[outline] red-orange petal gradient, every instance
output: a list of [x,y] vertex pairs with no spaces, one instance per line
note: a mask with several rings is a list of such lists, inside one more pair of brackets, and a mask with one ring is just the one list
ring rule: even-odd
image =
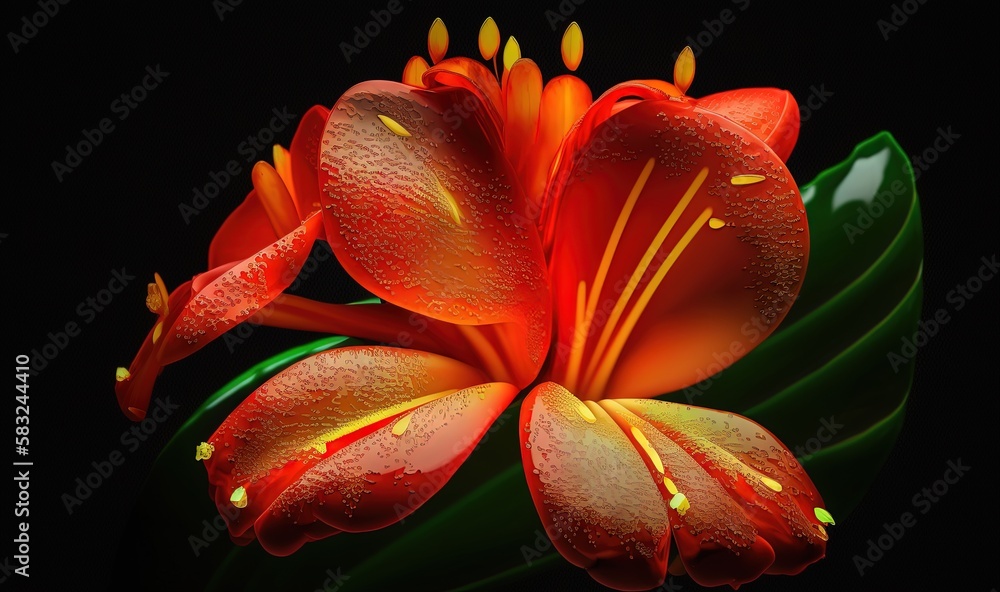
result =
[[[256,538],[269,553],[287,556],[307,542],[344,531],[357,532],[381,528],[404,518],[432,497],[460,466],[495,419],[518,393],[513,384],[489,383],[479,370],[445,357],[412,350],[359,345],[320,353],[284,370],[254,392],[225,421],[207,441],[214,446],[214,453],[205,463],[209,476],[210,492],[235,541],[245,544]],[[230,496],[241,486],[247,494],[247,505],[234,514]]]
[[[551,250],[549,265],[555,302],[558,352],[549,376],[586,399],[650,397],[690,385],[739,359],[769,335],[786,315],[804,279],[809,243],[806,215],[796,183],[782,161],[764,142],[741,126],[688,100],[671,98],[647,85],[618,89],[596,102],[564,145],[559,171],[548,188],[558,210],[551,213]],[[613,115],[613,101],[630,96],[644,97]]]
[[796,101],[789,91],[775,88],[744,88],[717,93],[697,99],[697,104],[704,109],[718,113],[748,129],[767,144],[783,161],[787,161],[796,143],[800,127],[800,112]]
[[394,82],[372,81],[352,87],[331,110],[322,145],[320,176],[328,240],[344,269],[365,288],[386,301],[438,320],[461,325],[510,324],[503,332],[515,331],[501,346],[503,362],[511,368],[518,386],[526,386],[536,375],[549,345],[551,305],[541,246],[520,185],[504,154],[499,134],[482,107],[466,108],[479,103],[475,95],[463,88],[446,87],[424,90]]
[[824,506],[821,497],[790,451],[767,430],[745,418],[728,413],[652,400],[606,400],[584,403],[556,383],[542,383],[522,403],[521,420],[522,461],[536,509],[554,546],[571,562],[586,569],[599,583],[621,590],[643,590],[661,585],[667,573],[669,544],[672,536],[686,572],[702,586],[741,585],[765,574],[795,574],[825,555],[826,534],[813,509]]

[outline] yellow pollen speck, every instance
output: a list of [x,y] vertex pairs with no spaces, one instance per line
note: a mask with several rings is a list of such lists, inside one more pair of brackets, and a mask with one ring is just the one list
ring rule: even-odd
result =
[[835,522],[831,514],[824,508],[816,507],[814,509],[814,513],[817,519],[823,523],[831,525],[835,525]]
[[686,93],[693,81],[695,73],[695,57],[691,48],[688,46],[681,51],[676,60],[674,66],[673,78],[674,84],[682,93]]
[[517,60],[521,58],[521,54],[519,45],[515,38],[511,36],[506,44],[504,48],[503,59],[504,69],[509,70]]
[[768,477],[763,476],[759,478],[763,484],[770,489],[776,492],[781,492],[783,488],[781,484],[774,480]]
[[597,419],[593,412],[592,412],[588,406],[581,401],[578,400],[576,409],[578,414],[585,420],[589,423],[595,423]]
[[736,186],[749,185],[764,181],[766,177],[756,174],[743,174],[741,175],[736,175],[731,178],[731,183]]
[[398,136],[403,137],[411,137],[411,135],[404,127],[394,120],[384,115],[380,114],[377,116],[383,124],[391,131]]
[[116,368],[116,381],[121,382],[129,380],[131,377],[131,375],[127,368],[121,367]]
[[164,316],[168,313],[168,299],[169,295],[162,279],[158,273],[154,273],[154,282],[148,284],[146,302],[147,307],[152,313]]
[[715,229],[722,229],[725,225],[725,221],[719,218],[713,218],[710,218],[709,223],[710,228]]
[[398,437],[402,436],[408,427],[412,416],[412,414],[407,414],[396,422],[393,426],[391,431],[394,436]]
[[668,491],[672,495],[678,495],[678,490],[676,486],[672,480],[665,476],[664,479],[664,483]]
[[572,71],[576,70],[582,60],[584,46],[582,32],[578,24],[574,20],[567,28],[562,39],[561,46],[561,52],[564,63],[567,68]]
[[428,51],[434,65],[443,58],[447,51],[449,43],[449,35],[446,27],[441,18],[436,18],[431,25],[428,35]]
[[233,492],[230,499],[234,506],[238,508],[243,508],[247,506],[248,502],[248,498],[247,493],[244,487],[240,486]]
[[664,473],[665,469],[659,456],[655,449],[653,449],[644,434],[639,429],[634,426],[630,426],[632,435],[643,449],[654,465],[661,474]]
[[690,507],[690,503],[684,494],[678,492],[670,499],[669,506],[676,511],[682,516],[684,516],[686,512]]
[[497,25],[492,17],[488,17],[481,26],[478,41],[480,51],[484,60],[490,60],[495,57],[500,45],[500,33]]
[[206,460],[210,459],[215,449],[214,445],[206,442],[202,442],[196,446],[196,455],[195,459],[199,461],[202,460]]

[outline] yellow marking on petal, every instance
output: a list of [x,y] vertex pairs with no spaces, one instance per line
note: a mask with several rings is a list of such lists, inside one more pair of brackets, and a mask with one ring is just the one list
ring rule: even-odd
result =
[[681,92],[685,94],[693,81],[695,73],[695,57],[691,48],[687,45],[680,53],[674,65],[673,80],[675,85]]
[[643,449],[646,454],[651,460],[659,472],[659,473],[663,474],[665,470],[660,457],[655,449],[653,449],[645,435],[636,426],[630,426],[632,435]]
[[195,458],[197,461],[210,459],[215,449],[214,445],[206,442],[202,442],[196,446],[196,454]]
[[461,389],[449,389],[407,401],[401,402],[382,409],[376,410],[347,422],[309,441],[303,450],[312,449],[321,454],[325,453],[327,444],[373,424],[391,417],[411,410],[459,391]]
[[152,338],[152,342],[155,344],[157,343],[162,333],[163,326],[163,322],[159,320],[154,327]]
[[279,174],[271,165],[264,161],[258,161],[252,170],[251,179],[259,200],[266,214],[271,225],[277,236],[284,236],[295,230],[300,225],[300,219],[290,193]]
[[764,181],[767,177],[757,174],[742,174],[740,175],[736,175],[731,178],[731,184],[737,186],[750,185]]
[[392,427],[391,432],[394,436],[398,437],[402,436],[408,427],[409,426],[412,414],[407,414],[397,421]]
[[588,406],[581,401],[578,401],[577,406],[577,411],[580,416],[589,423],[594,423],[598,420],[595,415]]
[[773,479],[765,476],[761,476],[760,481],[767,487],[772,490],[776,492],[781,492],[783,488],[781,484]]
[[678,512],[682,516],[684,516],[686,512],[690,507],[690,503],[686,496],[682,493],[679,492],[674,494],[669,503],[670,507]]
[[500,33],[497,25],[492,17],[488,17],[482,24],[479,32],[478,43],[481,54],[484,60],[491,60],[496,56],[500,43]]
[[293,184],[292,165],[291,163],[290,152],[279,144],[275,144],[272,149],[272,155],[275,169],[285,185],[290,194],[295,198],[295,189]]
[[[709,169],[705,166],[698,173],[663,224],[637,265],[624,289],[620,295],[605,324],[597,345],[593,351],[587,371],[587,385],[592,383],[617,324],[636,289],[671,231],[690,203],[708,176]],[[600,393],[602,390],[594,390],[590,392]]]
[[428,48],[429,54],[434,64],[443,59],[447,51],[449,43],[449,35],[446,26],[441,18],[436,18],[431,25],[428,35]]
[[564,33],[561,43],[561,52],[564,64],[570,71],[575,71],[578,67],[582,60],[584,47],[583,42],[583,35],[578,23],[574,21],[569,25]]
[[518,42],[512,35],[508,40],[504,48],[503,57],[504,71],[510,70],[510,69],[517,60],[521,58],[521,53]]
[[146,307],[152,312],[161,316],[166,316],[168,313],[168,304],[169,294],[161,277],[158,273],[154,273],[154,282],[147,285]]
[[378,118],[385,126],[388,129],[398,136],[403,137],[411,137],[411,134],[400,124],[394,120],[382,114],[378,114]]
[[461,217],[461,211],[456,200],[451,192],[441,183],[440,179],[437,179],[438,189],[438,196],[441,198],[440,201],[448,212],[450,216],[457,225],[462,226]]
[[233,505],[238,508],[243,508],[247,506],[248,502],[248,498],[247,493],[244,487],[240,485],[232,494],[230,500]]
[[831,514],[824,508],[816,507],[814,509],[814,513],[817,519],[823,523],[831,525],[835,525],[835,522]]
[[709,220],[709,224],[710,228],[715,229],[722,229],[725,225],[725,221],[719,218],[714,217]]
[[127,368],[122,367],[118,367],[116,370],[116,382],[123,382],[129,380],[131,377],[131,375]]
[[[585,334],[589,332],[589,326],[595,315],[598,299],[600,295],[616,250],[637,200],[650,176],[655,164],[655,159],[650,157],[636,180],[623,206],[607,243],[592,286],[590,292],[583,324],[586,328]],[[570,358],[570,366],[574,359],[582,359],[583,350],[586,340],[574,340],[571,347]],[[571,374],[567,369],[566,379],[574,385],[579,384],[579,378],[576,374],[579,366],[579,361],[576,365],[577,371]]]
[[678,489],[672,480],[664,475],[664,484],[671,495],[675,495],[678,493]]
[[602,365],[593,382],[595,386],[594,392],[603,392],[625,345],[639,319],[666,275],[683,252],[692,241],[711,216],[712,208],[706,208],[688,229],[668,255],[659,269],[647,285],[622,325],[603,360]]

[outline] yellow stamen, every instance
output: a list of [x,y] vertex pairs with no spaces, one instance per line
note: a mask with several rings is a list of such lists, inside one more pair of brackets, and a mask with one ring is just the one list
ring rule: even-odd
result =
[[645,453],[649,457],[660,474],[663,474],[665,470],[662,461],[657,452],[650,444],[648,440],[640,430],[634,426],[630,426],[632,435],[640,445]]
[[196,456],[195,458],[197,461],[210,459],[215,449],[214,445],[206,442],[202,442],[196,446]]
[[397,421],[393,426],[391,430],[392,435],[398,437],[402,436],[405,432],[409,425],[411,420],[412,414],[407,414]]
[[757,174],[742,174],[740,175],[736,175],[731,178],[731,185],[737,186],[750,185],[764,181],[767,177]]
[[449,37],[447,29],[441,18],[436,18],[431,25],[428,35],[428,51],[433,63],[435,64],[445,57],[449,43]]
[[247,506],[248,502],[248,498],[247,493],[244,487],[240,485],[232,494],[230,500],[233,505],[238,508],[243,508]]
[[570,354],[565,375],[564,387],[571,392],[575,392],[576,388],[575,380],[577,376],[582,358],[583,347],[587,337],[588,329],[585,325],[584,316],[586,305],[586,284],[583,280],[578,285],[575,315],[575,322],[572,339]]
[[669,503],[670,507],[678,512],[682,516],[684,516],[686,512],[690,507],[690,503],[684,494],[677,492],[671,499]]
[[379,120],[391,131],[398,136],[403,137],[411,137],[411,134],[401,124],[385,115],[379,114],[378,115]]
[[116,382],[123,382],[129,380],[131,377],[131,375],[127,368],[121,367],[116,368]]
[[575,71],[578,67],[582,60],[584,47],[582,32],[577,22],[573,21],[567,28],[562,39],[561,46],[561,52],[564,64],[570,71]]
[[479,49],[484,60],[491,60],[496,56],[500,43],[500,33],[497,25],[492,17],[488,17],[481,26],[478,39]]
[[290,155],[289,151],[280,145],[275,144],[272,149],[272,155],[275,169],[285,185],[288,191],[293,198],[293,202],[296,194],[293,182],[292,167]]
[[673,74],[674,84],[682,93],[686,93],[693,81],[695,73],[695,57],[691,48],[687,45],[680,53],[674,65],[674,72]]
[[504,71],[510,70],[510,69],[517,60],[521,58],[521,54],[519,45],[515,38],[512,35],[508,40],[504,48],[503,57]]
[[725,221],[719,218],[714,217],[709,220],[709,224],[710,228],[715,229],[722,229],[725,225]]
[[437,178],[440,200],[448,211],[455,224],[461,226],[461,212],[456,199],[453,195],[441,182],[439,178]]
[[761,476],[760,481],[767,487],[772,490],[776,492],[781,492],[783,488],[782,488],[781,484],[776,481],[775,480],[765,476]]
[[824,508],[816,507],[814,509],[814,513],[817,519],[823,523],[831,525],[835,525],[835,522],[831,514]]
[[263,161],[259,161],[252,170],[251,178],[259,200],[277,236],[284,236],[297,228],[301,222],[290,193],[276,170],[269,164]]
[[[651,263],[665,241],[668,235],[684,212],[707,177],[709,169],[705,166],[699,172],[659,230],[633,272],[607,320],[597,345],[592,354],[587,371],[588,385],[595,375],[596,370],[620,318]],[[599,394],[601,391],[590,391]]]
[[449,389],[407,401],[401,402],[382,409],[377,410],[347,422],[307,442],[303,449],[312,449],[321,454],[325,453],[327,444],[361,429],[388,418],[411,410],[454,393],[461,389]]
[[166,316],[168,313],[168,304],[169,294],[162,279],[158,273],[154,273],[154,282],[147,285],[146,307],[152,312],[161,316]]
[[510,377],[500,355],[477,327],[462,325],[457,325],[459,331],[468,339],[469,343],[476,352],[493,380],[502,381],[507,381]]
[[602,393],[605,389],[610,376],[631,333],[645,309],[669,270],[711,216],[712,208],[706,208],[680,239],[644,290],[620,329],[610,347],[608,353],[603,359],[603,363],[593,382],[595,386],[593,392]]
[[154,327],[152,338],[152,341],[154,344],[157,343],[162,333],[163,327],[163,322],[159,320]]
[[672,480],[665,476],[663,480],[666,487],[668,491],[671,495],[675,495],[678,493],[678,489]]
[[[650,157],[633,186],[620,213],[607,243],[590,292],[583,323],[585,334],[589,332],[589,325],[594,317],[599,297],[612,261],[620,240],[633,209],[655,165],[655,159]],[[586,339],[574,340],[571,349],[569,366],[578,370]],[[577,385],[579,377],[567,370],[567,380]]]

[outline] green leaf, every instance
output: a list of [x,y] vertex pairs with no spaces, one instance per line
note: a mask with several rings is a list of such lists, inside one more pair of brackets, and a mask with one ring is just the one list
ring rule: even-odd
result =
[[[901,427],[914,368],[902,341],[917,329],[922,299],[922,235],[920,213],[908,159],[889,133],[881,133],[859,145],[847,159],[802,187],[810,224],[810,259],[802,293],[779,330],[736,364],[715,375],[706,367],[704,382],[660,398],[742,413],[761,423],[799,454],[833,516],[841,524],[866,492],[890,452]],[[167,574],[173,588],[206,585],[208,590],[320,589],[346,575],[346,589],[385,589],[412,584],[424,573],[435,579],[418,587],[446,590],[500,590],[547,567],[568,565],[550,545],[530,498],[519,461],[516,406],[503,415],[446,487],[404,522],[374,532],[340,535],[308,544],[289,558],[270,557],[255,543],[243,548],[233,545],[224,531],[195,557],[189,539],[218,515],[208,496],[203,470],[193,459],[193,445],[212,432],[233,407],[279,367],[291,363],[293,356],[269,361],[274,369],[243,376],[204,404],[162,453],[140,495],[133,523],[153,528],[146,540],[157,541],[157,549],[136,551],[156,574]],[[751,324],[742,347],[757,346]]]

